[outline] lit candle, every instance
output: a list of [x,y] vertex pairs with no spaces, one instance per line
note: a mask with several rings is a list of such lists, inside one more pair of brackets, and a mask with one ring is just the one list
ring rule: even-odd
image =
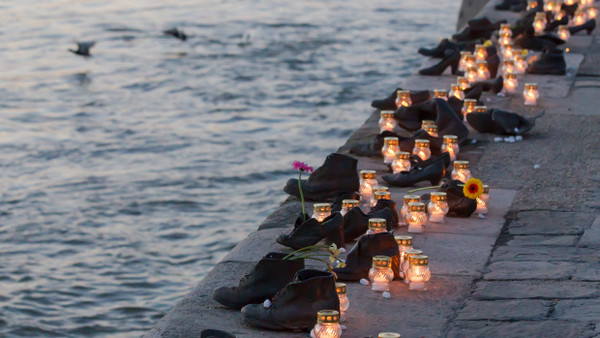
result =
[[372,284],[372,291],[389,291],[389,284],[392,280],[394,275],[391,266],[391,258],[387,256],[381,256],[380,255],[372,257],[372,267],[368,273],[369,279]]
[[466,57],[473,54],[469,51],[462,51],[461,50],[460,55],[459,68],[458,66],[459,71],[465,71],[467,67],[466,62],[467,62]]
[[512,44],[508,44],[504,46],[503,45],[502,55],[504,60],[508,59],[512,59],[513,57],[513,51],[514,47]]
[[345,199],[343,200],[342,201],[342,208],[340,212],[341,215],[343,216],[347,213],[352,209],[359,206],[359,201],[354,199]]
[[401,338],[401,335],[397,333],[391,332],[382,332],[378,334],[378,338]]
[[536,8],[538,3],[537,0],[528,0],[527,2],[527,6],[526,10],[528,11],[534,8]]
[[443,99],[447,101],[448,99],[448,93],[446,90],[440,89],[434,89],[434,97],[437,98]]
[[386,131],[394,131],[395,126],[396,128],[397,123],[396,119],[394,117],[394,112],[392,111],[381,111],[380,114],[379,125],[380,129],[380,133]]
[[489,195],[489,186],[487,185],[483,185],[483,193],[476,199],[477,201],[477,207],[476,212],[480,214],[484,214],[484,215],[488,213]]
[[465,99],[461,111],[464,117],[464,121],[466,121],[466,118],[468,114],[474,111],[477,103],[477,100],[475,99]]
[[384,163],[387,164],[391,164],[392,162],[395,158],[395,154],[400,151],[399,144],[399,139],[396,137],[385,137],[384,140],[384,145],[382,148],[382,154],[384,158]]
[[314,214],[313,215],[313,219],[314,217],[317,221],[322,222],[323,220],[331,215],[331,205],[328,203],[315,203],[313,207]]
[[403,205],[401,209],[400,213],[404,222],[403,226],[408,224],[407,218],[408,220],[408,207],[409,203],[414,202],[420,202],[421,200],[419,195],[404,195],[403,200]]
[[452,161],[456,160],[456,156],[459,152],[459,148],[457,136],[453,135],[444,135],[443,139],[443,143],[441,148],[441,152],[448,152],[450,157],[451,162]]
[[544,12],[537,12],[535,16],[533,24],[534,30],[536,34],[541,34],[543,33],[547,23],[546,17],[546,13]]
[[468,79],[465,77],[464,77],[460,76],[462,77],[457,77],[457,83],[460,87],[460,89],[464,91],[464,90],[468,89],[470,84]]
[[396,152],[396,157],[392,163],[391,166],[393,173],[397,173],[405,171],[410,171],[411,166],[410,159],[410,155],[412,155],[408,152]]
[[458,180],[464,183],[465,182],[472,177],[469,168],[469,161],[454,161],[453,170],[451,174],[451,178],[454,180]]
[[430,135],[434,137],[438,137],[438,129],[437,125],[433,124],[428,124],[430,125],[426,125],[423,129]]
[[517,74],[524,74],[528,66],[527,55],[519,54],[515,56],[515,69]]
[[[387,191],[375,191],[374,194],[374,199],[372,205],[371,203],[372,208],[376,206],[378,201],[382,199],[385,200],[391,200],[391,194],[390,192],[386,190]],[[385,187],[386,189],[388,188],[386,187]]]
[[431,155],[431,153],[429,145],[429,140],[425,139],[416,139],[415,142],[415,146],[412,151],[412,154],[418,156],[424,161],[429,159]]
[[545,0],[544,5],[544,11],[546,12],[551,11],[549,12],[553,12],[556,10],[557,4],[555,1],[549,0]]
[[587,19],[586,11],[584,10],[578,9],[575,13],[575,14],[572,21],[574,26],[577,26],[583,24]]
[[421,129],[425,130],[428,125],[435,125],[435,121],[431,120],[422,120],[422,125]]
[[571,35],[567,25],[560,25],[557,32],[559,37],[566,42],[567,41],[568,41]]
[[574,4],[578,1],[576,0],[564,0],[565,5],[568,5],[569,6]]
[[476,67],[476,59],[475,55],[471,54],[469,54],[465,56],[465,69],[467,70],[472,67]]
[[490,71],[488,70],[488,66],[486,61],[479,61],[481,62],[477,62],[477,81],[484,81],[490,78]]
[[409,281],[409,290],[426,291],[426,284],[430,279],[431,273],[428,267],[429,257],[422,255],[412,256],[410,259],[410,263],[409,268],[407,272],[407,276]]
[[413,249],[413,243],[412,236],[400,235],[394,237],[397,243],[399,248],[400,263],[401,265],[404,261],[405,252],[408,250]]
[[410,257],[415,256],[422,255],[423,251],[422,250],[414,249],[409,249],[405,251],[404,259],[401,265],[400,264],[401,275],[404,279],[404,283],[408,284],[408,279],[406,276],[408,270],[410,265]]
[[505,75],[509,73],[514,73],[515,71],[515,64],[514,60],[510,59],[505,59],[504,61],[503,59],[502,70],[502,74]]
[[523,92],[524,102],[525,105],[536,105],[537,103],[537,99],[539,98],[538,85],[535,83],[525,83],[525,88]]
[[518,85],[518,81],[517,77],[515,73],[509,73],[504,76],[504,83],[502,91],[506,94],[514,93],[515,92]]
[[407,215],[408,231],[410,233],[423,233],[423,226],[427,219],[427,215],[425,212],[425,205],[420,202],[410,202],[408,205],[408,217]]
[[485,45],[481,44],[476,44],[474,53],[476,57],[476,61],[480,61],[478,62],[485,61],[487,58],[487,48]]
[[597,14],[597,9],[595,7],[591,7],[591,6],[587,8],[587,12],[586,15],[588,19],[592,19],[596,18]]
[[429,221],[436,223],[440,223],[444,221],[445,216],[449,210],[449,207],[447,201],[447,194],[444,192],[432,192],[430,195],[431,199],[427,206],[427,209],[430,215]]
[[499,34],[502,35],[506,34],[507,35],[510,37],[512,36],[512,32],[511,25],[507,23],[504,23],[500,25],[500,27]]
[[512,37],[511,39],[512,33],[501,33],[499,39],[498,44],[499,42],[500,46],[504,46],[508,45],[512,43]]
[[386,226],[386,220],[382,218],[370,218],[368,221],[368,228],[366,234],[373,234],[382,233],[387,231]]
[[350,303],[347,294],[346,284],[342,283],[335,283],[336,287],[336,292],[337,292],[340,304],[340,320],[341,322],[345,321],[345,313],[349,307]]
[[475,67],[469,67],[465,73],[465,76],[468,80],[471,85],[477,81],[477,68]]
[[370,202],[373,197],[373,192],[372,187],[377,185],[376,176],[376,172],[373,170],[360,170],[360,181],[359,192],[361,196],[361,201],[366,201]]
[[465,96],[465,95],[459,84],[451,84],[451,89],[449,95],[450,97],[454,97],[462,101],[464,100]]
[[317,323],[312,330],[311,335],[316,338],[337,338],[341,337],[342,333],[342,328],[339,322],[340,319],[339,312],[334,310],[322,310],[318,311],[317,318]]
[[408,107],[412,105],[412,101],[410,95],[410,91],[408,90],[398,90],[397,92],[396,105],[399,109],[401,106]]

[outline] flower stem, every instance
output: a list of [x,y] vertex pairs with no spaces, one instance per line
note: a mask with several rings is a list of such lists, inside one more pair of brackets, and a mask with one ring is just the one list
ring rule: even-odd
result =
[[304,221],[306,221],[305,207],[303,194],[302,190],[301,183],[302,170],[299,171],[299,176],[298,183],[301,200],[302,206],[302,216]]
[[442,187],[440,186],[429,186],[431,187],[427,187],[415,189],[408,191],[408,193],[412,193],[414,192],[426,190],[433,189],[438,189]]

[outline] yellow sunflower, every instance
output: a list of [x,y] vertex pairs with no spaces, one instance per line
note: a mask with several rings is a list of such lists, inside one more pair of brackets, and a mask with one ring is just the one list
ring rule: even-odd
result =
[[474,178],[470,178],[465,184],[463,188],[463,194],[467,197],[471,199],[475,199],[479,197],[483,192],[483,187],[482,182],[478,179]]

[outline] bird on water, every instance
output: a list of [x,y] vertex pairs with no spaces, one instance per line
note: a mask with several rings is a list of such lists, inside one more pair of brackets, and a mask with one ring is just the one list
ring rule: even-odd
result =
[[88,42],[76,42],[77,46],[77,50],[71,49],[67,49],[71,52],[75,54],[87,57],[91,56],[90,51],[90,49],[94,46],[96,42],[94,41],[90,41]]

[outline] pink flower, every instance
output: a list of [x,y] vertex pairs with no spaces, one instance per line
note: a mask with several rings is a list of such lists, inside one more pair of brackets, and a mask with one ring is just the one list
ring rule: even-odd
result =
[[296,161],[294,161],[292,165],[293,165],[294,170],[300,170],[301,172],[305,171],[311,173],[313,172],[313,168],[302,162]]

